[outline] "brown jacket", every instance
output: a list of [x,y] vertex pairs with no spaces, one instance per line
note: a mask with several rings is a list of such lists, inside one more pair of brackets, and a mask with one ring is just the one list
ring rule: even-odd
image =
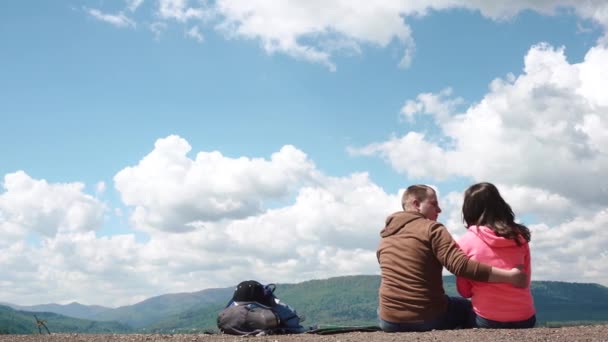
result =
[[412,323],[429,321],[437,318],[447,310],[447,299],[443,288],[442,273],[443,266],[453,274],[479,281],[487,281],[492,270],[489,266],[470,260],[459,248],[446,228],[438,222],[429,220],[418,213],[401,211],[393,214],[387,218],[385,227],[380,234],[382,238],[377,251],[377,256],[381,271],[381,283],[379,291],[379,315],[381,319],[394,323]]

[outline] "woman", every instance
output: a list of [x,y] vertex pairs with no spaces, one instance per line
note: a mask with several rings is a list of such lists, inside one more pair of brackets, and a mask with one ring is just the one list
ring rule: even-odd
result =
[[[530,277],[531,273],[531,262],[529,246],[530,232],[527,227],[514,221],[514,214],[510,206],[501,196],[498,190],[493,184],[485,182],[472,185],[465,192],[462,211],[464,221],[468,230],[458,241],[459,246],[471,259],[501,268],[523,267],[523,271]],[[534,304],[529,285],[525,288],[516,288],[509,284],[499,283],[487,283],[472,281],[458,276],[457,281],[457,289],[464,298],[471,298],[474,312],[473,325],[482,328],[533,328],[536,321]]]

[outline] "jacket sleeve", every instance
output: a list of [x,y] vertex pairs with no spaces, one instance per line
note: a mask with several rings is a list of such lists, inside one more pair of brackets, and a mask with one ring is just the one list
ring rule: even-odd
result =
[[444,226],[440,224],[434,224],[429,231],[429,238],[432,250],[435,256],[442,265],[449,271],[457,276],[461,276],[472,280],[488,282],[491,271],[491,266],[477,262],[468,258],[460,249],[450,234]]

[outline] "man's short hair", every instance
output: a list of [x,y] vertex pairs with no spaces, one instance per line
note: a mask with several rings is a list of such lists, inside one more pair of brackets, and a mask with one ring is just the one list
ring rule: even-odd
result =
[[429,190],[434,192],[434,189],[429,186],[421,184],[416,184],[418,185],[413,185],[409,186],[403,194],[402,199],[402,207],[405,211],[408,203],[412,198],[417,200],[417,201],[421,202],[425,200],[429,194]]

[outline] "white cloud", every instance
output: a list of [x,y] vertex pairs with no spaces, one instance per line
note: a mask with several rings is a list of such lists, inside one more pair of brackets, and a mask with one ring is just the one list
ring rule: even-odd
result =
[[400,64],[405,67],[409,66],[414,46],[409,26],[403,21],[401,6],[394,2],[382,2],[338,1],[330,2],[308,1],[286,1],[270,3],[260,0],[244,2],[240,1],[225,0],[217,2],[217,12],[221,19],[219,28],[229,36],[260,40],[264,49],[269,53],[281,52],[296,58],[318,63],[325,65],[335,71],[335,65],[331,60],[330,52],[335,51],[335,44],[328,50],[326,42],[338,40],[342,42],[341,46],[356,46],[355,50],[349,47],[347,51],[357,51],[360,43],[385,47],[393,41],[399,42],[405,50]]
[[63,232],[78,232],[95,230],[101,227],[105,205],[91,196],[83,193],[84,183],[49,184],[46,180],[35,180],[22,171],[9,174],[5,175],[3,184],[5,191],[0,196],[0,232],[14,236],[23,236],[29,233],[35,233],[50,237]]
[[[507,20],[528,9],[547,15],[553,15],[569,10],[581,18],[601,25],[604,29],[608,28],[608,5],[603,1],[553,0],[538,1],[534,0],[504,1],[498,2],[474,0],[439,0],[417,1],[402,0],[352,1],[319,1],[287,0],[270,2],[265,0],[219,0],[214,2],[182,0],[159,0],[149,21],[158,22],[173,21],[189,27],[193,20],[202,25],[210,25],[230,38],[240,38],[258,40],[267,54],[282,53],[294,58],[323,65],[333,71],[337,69],[332,57],[337,53],[360,54],[362,45],[384,48],[394,43],[399,45],[402,50],[398,65],[404,68],[409,67],[414,56],[415,46],[414,35],[406,21],[410,18],[424,16],[433,11],[443,11],[455,9],[466,9],[480,12],[483,16],[496,20]],[[88,12],[99,19],[118,26],[136,26],[134,22],[121,12],[116,15],[105,14],[95,9]],[[142,0],[126,0],[126,10],[133,12],[141,5]]]
[[[378,273],[375,251],[385,216],[400,209],[399,194],[387,194],[370,180],[367,174],[356,174],[340,178],[329,177],[320,173],[302,152],[290,146],[284,147],[267,159],[245,158],[232,159],[215,152],[199,152],[194,159],[188,159],[189,144],[182,138],[171,136],[157,141],[154,150],[137,165],[120,171],[115,178],[116,186],[128,205],[139,205],[155,213],[154,220],[144,217],[150,231],[146,242],[137,242],[133,234],[102,237],[85,230],[67,230],[43,237],[39,246],[17,241],[0,247],[0,269],[9,269],[0,285],[0,300],[24,304],[79,301],[88,304],[119,305],[129,304],[160,293],[200,290],[209,287],[233,285],[244,279],[258,279],[264,282],[290,282],[348,274]],[[256,209],[245,216],[223,208],[207,208],[207,203],[230,200],[238,204],[250,198],[258,201]],[[179,233],[167,232],[174,222],[181,225],[190,221],[191,229]],[[195,217],[176,218],[175,212],[186,212],[193,209]],[[41,208],[30,207],[29,214],[40,213]],[[278,201],[287,194],[293,194],[288,201]],[[28,264],[17,266],[26,255]],[[273,202],[272,208],[264,208],[265,202]],[[194,209],[189,205],[202,202],[206,202]],[[8,202],[14,202],[14,198],[2,197]],[[18,267],[28,267],[22,273]]]
[[197,42],[202,43],[204,40],[204,38],[201,32],[199,27],[195,25],[196,26],[194,26],[185,32],[185,35],[196,40]]
[[[510,18],[525,10],[532,10],[547,15],[554,15],[559,12],[567,10],[573,11],[582,18],[592,20],[608,28],[608,4],[604,1],[600,0],[586,1],[583,2],[575,0],[517,0],[505,2],[492,2],[480,0],[461,0],[454,2],[459,6],[468,8],[478,10],[485,16],[497,20],[502,20]],[[446,0],[444,1],[439,1],[443,6],[453,1]]]
[[132,12],[136,11],[141,5],[144,1],[145,0],[125,0],[128,10]]
[[456,109],[460,105],[464,103],[463,98],[450,98],[453,92],[451,88],[446,88],[438,94],[426,93],[419,94],[415,100],[407,100],[401,110],[401,115],[407,120],[411,122],[414,121],[415,114],[429,114],[433,116],[436,122],[441,122],[448,118]]
[[446,167],[447,160],[445,151],[440,147],[425,139],[425,134],[416,132],[408,132],[404,137],[393,137],[389,141],[378,143],[373,143],[359,149],[353,148],[349,148],[349,152],[354,155],[380,155],[387,159],[387,160],[395,170],[406,174],[410,177],[417,178],[422,178],[429,175],[434,178],[440,180],[446,179],[452,173],[449,167]]
[[531,226],[532,234],[532,253],[535,279],[550,279],[566,281],[586,282],[590,281],[608,285],[608,251],[606,247],[608,243],[608,233],[605,228],[608,224],[608,210],[602,210],[594,215],[583,217],[579,217],[556,226],[539,225]]
[[[400,210],[400,201],[398,197],[386,195],[383,190],[371,182],[366,174],[355,174],[350,177],[338,179],[330,178],[325,179],[317,186],[305,187],[301,188],[294,204],[291,206],[270,210],[261,215],[232,222],[223,230],[240,250],[253,249],[261,255],[269,254],[270,258],[285,258],[294,257],[298,252],[298,246],[323,245],[345,249],[362,248],[375,251],[378,240],[378,234],[385,217],[393,211]],[[274,245],[271,251],[266,248],[268,236],[273,236]]]
[[141,299],[140,294],[151,294],[145,273],[140,270],[140,250],[142,246],[137,244],[133,236],[127,235],[118,235],[110,237],[96,237],[94,232],[69,232],[46,238],[37,246],[21,242],[15,243],[4,249],[0,249],[0,266],[3,270],[3,280],[0,284],[3,300],[20,304],[39,304],[51,302],[66,303],[76,301],[86,304],[110,305],[117,303],[133,302]]
[[[118,305],[131,303],[153,295],[231,285],[243,279],[257,279],[264,282],[290,282],[347,274],[378,273],[375,251],[384,217],[400,208],[399,194],[387,194],[363,173],[339,178],[323,175],[305,153],[288,144],[268,158],[229,157],[217,152],[199,152],[189,158],[191,147],[183,137],[171,136],[158,140],[153,150],[135,165],[123,168],[113,179],[134,227],[147,233],[141,242],[131,233],[109,237],[96,235],[103,222],[104,204],[83,192],[83,183],[56,184],[30,178],[24,171],[6,175],[0,199],[0,301],[14,301],[20,304],[79,301],[88,304]],[[535,215],[541,223],[532,225],[534,278],[608,283],[606,237],[608,186],[603,177],[607,166],[608,126],[608,99],[604,94],[608,84],[608,49],[600,44],[589,51],[582,63],[569,64],[562,49],[541,45],[533,47],[525,57],[525,72],[493,81],[487,95],[461,112],[464,103],[449,87],[436,94],[424,93],[404,104],[400,115],[412,121],[427,113],[433,118],[441,135],[437,140],[432,132],[410,132],[351,152],[384,157],[397,170],[412,178],[493,180],[518,216]],[[183,26],[187,36],[202,40],[202,30],[212,27],[227,37],[259,41],[267,53],[280,53],[335,69],[335,54],[361,54],[366,46],[384,48],[395,45],[400,49],[399,64],[407,68],[415,50],[414,36],[408,24],[409,18],[452,8],[468,8],[495,20],[505,20],[526,9],[552,14],[559,8],[571,8],[578,16],[608,27],[608,5],[603,1],[546,0],[484,1],[476,0],[388,1],[219,1],[158,0],[148,21],[157,40],[170,24]],[[86,10],[90,16],[119,27],[136,27],[136,22],[123,13],[143,15],[142,0],[126,0],[124,10],[111,15],[94,8]],[[453,192],[441,197],[442,219],[456,236],[464,232],[460,213],[463,193]],[[97,193],[105,191],[105,182],[97,184]],[[114,208],[115,216],[122,216],[122,208]]]
[[571,199],[544,189],[515,185],[504,185],[498,184],[499,188],[502,195],[511,206],[515,213],[520,217],[524,215],[534,215],[539,221],[551,224],[557,224],[573,218],[577,214],[594,214],[595,210],[586,210],[585,206],[579,209],[577,204]]
[[[443,105],[435,103],[443,97],[424,94],[440,109],[434,113],[441,138],[431,139],[421,132],[408,132],[402,137],[394,137],[387,141],[368,145],[360,149],[350,149],[354,154],[381,155],[398,171],[415,178],[428,177],[443,179],[455,176],[468,177],[474,180],[489,180],[507,185],[535,188],[579,206],[589,206],[597,210],[608,205],[603,174],[608,167],[607,141],[608,121],[608,105],[597,89],[607,89],[608,77],[600,77],[608,71],[608,55],[606,48],[599,46],[592,48],[580,64],[568,64],[563,50],[542,44],[532,47],[525,58],[525,72],[516,78],[498,79],[492,82],[490,92],[478,103],[473,104],[466,111],[447,114],[444,110],[454,107],[450,99]],[[420,100],[410,107],[411,116],[424,107],[425,111],[432,111],[427,103],[421,104]]]
[[168,26],[166,23],[162,22],[154,22],[149,25],[150,32],[151,30],[154,35],[156,41],[160,40],[161,34],[166,30]]
[[120,28],[125,27],[130,27],[135,28],[136,24],[133,20],[127,17],[122,11],[117,14],[110,14],[104,13],[97,9],[87,9],[88,14],[101,21],[106,22]]
[[177,136],[170,136],[156,142],[154,150],[142,159],[138,165],[125,168],[114,177],[115,184],[125,204],[135,208],[131,219],[139,229],[150,230],[184,231],[193,229],[192,223],[199,221],[210,221],[245,217],[260,213],[263,209],[263,201],[267,199],[280,200],[289,194],[298,183],[310,181],[314,178],[314,165],[306,155],[292,146],[285,146],[268,160],[257,158],[251,159],[243,157],[234,159],[225,157],[220,152],[199,152],[194,159],[190,159],[187,155],[191,148],[185,140]]
[[[122,170],[115,177],[116,186],[127,205],[136,206],[133,222],[150,232],[151,240],[142,251],[151,270],[161,264],[174,280],[161,278],[152,281],[161,284],[183,282],[185,287],[178,290],[187,290],[193,280],[183,279],[181,274],[190,274],[200,280],[211,278],[220,284],[232,284],[247,277],[263,281],[286,282],[345,274],[376,273],[375,249],[379,238],[378,233],[387,214],[400,208],[399,196],[386,194],[381,188],[371,182],[366,174],[356,174],[343,178],[335,178],[322,175],[302,152],[291,146],[285,146],[268,160],[244,158],[232,159],[215,152],[199,152],[193,160],[186,156],[191,148],[185,140],[175,135],[156,141],[155,149],[136,166]],[[271,201],[276,202],[289,194],[296,194],[294,203],[264,209],[264,203]],[[212,206],[228,199],[233,206],[217,208]],[[138,216],[138,208],[147,213],[155,213],[154,217]],[[176,217],[176,213],[193,213],[189,216]],[[175,231],[181,234],[167,234],[166,231]]]
[[157,15],[163,19],[168,19],[175,20],[179,22],[186,22],[192,19],[203,19],[208,17],[211,15],[207,9],[202,7],[189,7],[189,0],[159,0],[158,4],[159,4]]
[[[3,270],[3,280],[0,284],[0,301],[31,304],[48,302],[98,304],[114,306],[130,304],[161,293],[192,291],[212,287],[233,285],[244,279],[257,279],[263,282],[294,282],[340,275],[379,273],[375,253],[385,216],[400,209],[400,193],[388,194],[362,173],[339,178],[327,176],[318,171],[305,154],[291,146],[284,147],[267,159],[226,157],[217,152],[198,152],[193,160],[187,156],[192,147],[177,135],[157,140],[153,150],[136,165],[124,169],[115,175],[115,185],[126,205],[145,210],[148,216],[134,217],[133,222],[148,232],[147,240],[138,241],[133,233],[110,236],[99,236],[89,229],[60,229],[53,234],[43,235],[39,245],[27,243],[23,234],[0,245],[0,266]],[[596,228],[606,226],[606,210],[586,217],[581,215],[553,224],[532,226],[535,279],[557,279],[608,283],[605,266],[608,236]],[[24,222],[32,221],[14,219],[26,215],[39,218],[45,208],[39,203],[70,204],[84,202],[102,204],[82,193],[83,184],[54,184],[33,180],[23,173],[7,175],[7,190],[0,198],[0,219],[24,231],[33,231]],[[530,212],[550,216],[573,205],[570,199],[544,189],[502,184],[497,185],[518,216]],[[464,232],[460,216],[462,193],[453,192],[439,197],[443,212],[441,219],[456,237]],[[252,209],[245,215],[228,207],[212,207],[222,201]],[[255,198],[255,205],[246,207],[249,198]],[[571,265],[566,272],[555,265]],[[77,227],[88,227],[83,220]]]
[[[462,177],[473,182],[490,181],[495,183],[518,217],[532,229],[533,279],[551,279],[568,281],[608,283],[606,268],[608,237],[605,231],[608,215],[608,184],[604,174],[608,167],[608,102],[602,92],[608,85],[608,48],[601,44],[590,49],[581,63],[570,64],[566,59],[564,49],[541,44],[531,48],[525,58],[525,67],[522,75],[493,80],[489,91],[481,100],[458,112],[462,100],[450,98],[449,92],[419,95],[416,100],[406,102],[401,114],[413,121],[423,114],[432,115],[438,132],[426,133],[413,131],[357,149],[349,149],[353,154],[382,156],[395,170],[412,178],[446,180]],[[444,212],[440,218],[456,237],[466,232],[461,218],[462,193],[452,192],[439,200]]]
[[105,192],[106,188],[106,186],[105,182],[101,181],[96,184],[96,192],[97,194],[101,194]]
[[388,211],[396,211],[399,207],[398,195],[386,195],[382,189],[370,182],[366,174],[358,174],[338,179],[322,177],[321,184],[301,188],[294,204],[269,210],[254,216],[239,219],[196,223],[198,229],[180,234],[169,234],[154,232],[150,243],[143,252],[151,267],[162,266],[174,279],[158,279],[159,283],[175,283],[179,280],[191,285],[184,276],[193,272],[199,280],[213,279],[221,284],[232,284],[244,279],[251,278],[266,282],[284,282],[301,281],[313,278],[323,278],[336,275],[377,273],[377,262],[375,258],[375,249],[379,240],[379,232]]
[[264,49],[269,53],[281,52],[296,58],[325,65],[333,71],[336,67],[332,60],[332,56],[335,50],[328,48],[325,42],[339,39],[344,46],[357,47],[353,51],[359,51],[359,44],[367,44],[384,48],[393,42],[400,44],[404,52],[398,64],[402,67],[408,68],[412,61],[415,45],[412,33],[406,18],[426,15],[430,12],[462,8],[479,11],[485,16],[499,21],[510,18],[525,10],[532,10],[549,15],[555,14],[559,8],[572,8],[581,18],[590,19],[608,28],[608,4],[602,1],[581,2],[574,0],[557,0],[541,1],[531,0],[499,2],[472,0],[444,0],[422,1],[393,0],[375,1],[312,1],[290,0],[270,3],[263,0],[244,1],[234,0],[219,0],[215,10],[220,19],[220,28],[230,36],[252,39],[259,39]]

